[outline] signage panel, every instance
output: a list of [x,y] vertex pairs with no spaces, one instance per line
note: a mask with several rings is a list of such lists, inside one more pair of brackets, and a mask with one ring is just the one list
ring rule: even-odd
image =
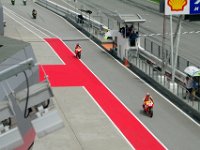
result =
[[200,0],[190,0],[190,14],[200,14]]
[[166,15],[181,14],[189,14],[190,12],[190,0],[165,0],[165,13]]

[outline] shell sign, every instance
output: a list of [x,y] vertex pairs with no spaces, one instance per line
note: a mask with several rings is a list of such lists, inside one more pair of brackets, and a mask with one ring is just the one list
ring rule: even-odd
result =
[[168,4],[171,8],[172,11],[183,11],[185,6],[186,6],[187,2],[187,0],[168,0]]
[[190,2],[190,0],[165,0],[165,13],[166,15],[179,14],[189,14]]

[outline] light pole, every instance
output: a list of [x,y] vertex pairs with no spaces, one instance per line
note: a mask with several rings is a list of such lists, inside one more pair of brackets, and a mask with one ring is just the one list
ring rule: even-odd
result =
[[165,48],[166,36],[166,16],[167,15],[163,14],[163,30],[162,45],[162,73],[164,74],[166,67],[166,52]]

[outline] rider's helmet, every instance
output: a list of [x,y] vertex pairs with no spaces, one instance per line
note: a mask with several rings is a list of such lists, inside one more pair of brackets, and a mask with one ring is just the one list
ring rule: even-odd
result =
[[77,49],[78,47],[81,48],[80,44],[78,42],[76,45]]
[[146,96],[150,96],[150,94],[148,93],[146,93]]

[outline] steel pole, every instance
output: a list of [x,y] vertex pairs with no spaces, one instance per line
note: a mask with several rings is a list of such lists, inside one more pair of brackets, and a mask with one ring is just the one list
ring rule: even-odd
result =
[[166,16],[167,15],[163,14],[163,31],[162,44],[162,72],[164,75],[165,69],[165,58],[166,60],[165,53],[165,48],[166,34]]
[[181,14],[180,19],[178,23],[178,28],[177,39],[175,51],[174,65],[173,69],[172,76],[175,76],[175,72],[177,64],[177,58],[179,50],[180,38],[181,30],[181,26],[182,16]]
[[[171,39],[171,67],[173,73],[174,67],[174,45],[173,32],[173,22],[172,15],[170,15],[170,25]],[[174,84],[174,75],[172,72],[172,81]]]

